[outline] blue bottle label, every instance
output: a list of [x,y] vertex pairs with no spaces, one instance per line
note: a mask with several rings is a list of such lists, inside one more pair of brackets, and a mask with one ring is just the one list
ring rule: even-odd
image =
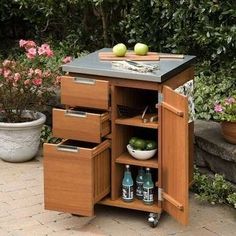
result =
[[154,198],[154,188],[152,188],[144,187],[143,190],[143,201],[149,203],[153,202]]
[[143,197],[143,182],[140,182],[136,181],[136,196],[141,197]]
[[132,200],[133,198],[133,186],[130,186],[122,185],[122,198],[125,200]]

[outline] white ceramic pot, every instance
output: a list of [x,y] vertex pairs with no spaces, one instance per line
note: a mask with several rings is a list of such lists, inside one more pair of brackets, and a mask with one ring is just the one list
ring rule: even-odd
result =
[[[0,159],[10,162],[22,162],[30,160],[36,155],[39,147],[40,141],[40,135],[42,127],[46,120],[46,116],[38,111],[34,116],[38,119],[29,122],[15,123],[10,123],[0,122]],[[26,111],[24,116],[30,114],[30,112]]]

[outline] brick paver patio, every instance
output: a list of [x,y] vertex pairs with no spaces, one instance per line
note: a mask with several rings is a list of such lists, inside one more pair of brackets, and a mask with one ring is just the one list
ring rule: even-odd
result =
[[149,227],[146,220],[147,214],[141,212],[104,206],[96,206],[96,217],[80,217],[69,214],[62,213],[44,210],[43,199],[43,175],[42,156],[31,161],[17,164],[4,162],[0,159],[0,236],[28,236],[47,235],[51,236],[72,235],[105,235],[118,236],[122,235],[133,236],[143,235],[148,236],[161,235],[192,236],[210,236],[216,235],[231,236],[236,235],[236,210],[225,206],[211,206],[208,204],[202,204],[195,200],[192,193],[190,199],[190,224],[186,227],[182,226],[166,214],[162,214],[159,224],[156,229]]

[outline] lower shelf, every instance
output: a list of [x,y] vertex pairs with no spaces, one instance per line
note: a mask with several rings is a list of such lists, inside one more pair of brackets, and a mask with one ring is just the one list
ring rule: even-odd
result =
[[136,199],[135,198],[133,202],[128,202],[130,203],[124,202],[121,198],[115,199],[117,200],[112,200],[108,197],[103,199],[97,204],[100,204],[117,207],[130,209],[143,211],[148,212],[157,213],[161,213],[162,211],[162,209],[157,205],[158,203],[156,200],[153,205],[146,205],[140,200]]

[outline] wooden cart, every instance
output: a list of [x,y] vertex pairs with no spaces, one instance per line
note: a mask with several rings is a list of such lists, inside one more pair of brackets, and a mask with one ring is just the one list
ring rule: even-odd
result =
[[[63,77],[61,83],[61,103],[65,105],[65,109],[53,109],[53,134],[66,140],[59,144],[44,144],[44,185],[45,209],[67,212],[84,216],[92,216],[94,212],[94,204],[100,204],[138,210],[151,213],[148,220],[152,226],[156,226],[162,211],[166,211],[184,225],[188,224],[188,213],[189,209],[188,190],[192,177],[193,133],[193,123],[188,123],[188,102],[186,97],[175,92],[174,89],[194,78],[194,71],[193,66],[194,56],[186,56],[182,59],[170,59],[157,62],[161,69],[155,74],[150,73],[144,74],[112,69],[110,62],[101,62],[98,57],[98,51],[64,66],[64,70],[69,72],[68,76]],[[121,201],[121,185],[125,164],[131,165],[131,172],[136,173],[139,166],[152,168],[153,179],[156,187],[155,201],[153,205],[145,205],[142,201],[137,199],[129,203]],[[129,139],[136,135],[143,135],[151,139],[155,138],[158,143],[158,152],[154,158],[144,161],[136,160],[128,154],[126,147]],[[144,123],[139,115],[131,117],[120,116],[118,106],[131,107],[143,107],[148,103],[155,103],[158,116],[158,121]]]

